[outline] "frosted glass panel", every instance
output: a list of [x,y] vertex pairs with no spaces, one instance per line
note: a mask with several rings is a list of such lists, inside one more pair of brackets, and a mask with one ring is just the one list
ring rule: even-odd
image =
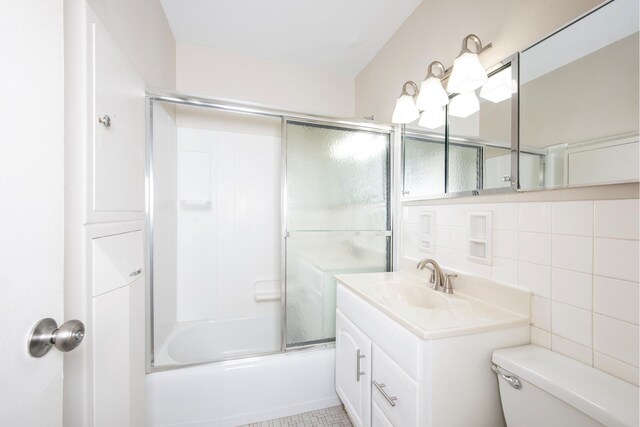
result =
[[454,144],[449,144],[448,192],[456,192],[476,190],[480,187],[480,169],[482,154],[482,149],[478,147]]
[[296,346],[335,340],[336,281],[334,276],[338,274],[389,271],[390,267],[390,223],[389,219],[390,165],[390,138],[388,134],[294,122],[288,122],[286,126],[286,276],[286,346]]
[[445,186],[444,182],[445,172],[445,150],[444,137],[440,140],[405,136],[403,142],[404,181],[403,190],[403,194],[407,197],[413,197],[425,195],[441,194],[445,192]]
[[287,221],[288,231],[314,230],[387,230],[387,202],[389,190],[388,168],[389,156],[389,136],[385,134],[289,122],[287,126]]
[[301,345],[333,340],[335,336],[336,283],[334,275],[339,274],[389,271],[387,254],[390,241],[389,237],[357,237],[329,236],[325,233],[305,233],[301,236],[287,238],[287,296],[286,301],[287,323],[287,345]]

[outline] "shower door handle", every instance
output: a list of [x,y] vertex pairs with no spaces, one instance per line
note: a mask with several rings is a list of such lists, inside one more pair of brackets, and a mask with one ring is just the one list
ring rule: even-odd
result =
[[361,359],[367,356],[364,355],[360,353],[362,352],[358,349],[356,354],[357,358],[356,369],[356,381],[359,382],[361,376],[366,375],[364,374],[366,373],[361,371]]

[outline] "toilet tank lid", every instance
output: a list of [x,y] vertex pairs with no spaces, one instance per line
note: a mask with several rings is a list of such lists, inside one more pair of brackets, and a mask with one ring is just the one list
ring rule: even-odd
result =
[[608,426],[638,426],[639,392],[638,387],[577,361],[535,345],[524,346],[502,349],[493,351],[492,362],[523,380],[530,383],[563,401],[601,423]]

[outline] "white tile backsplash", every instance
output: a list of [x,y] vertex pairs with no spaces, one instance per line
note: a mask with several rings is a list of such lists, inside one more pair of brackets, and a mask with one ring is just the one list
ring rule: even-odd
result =
[[518,232],[513,230],[505,230],[493,229],[493,256],[512,259],[518,259]]
[[468,243],[468,230],[464,227],[454,226],[450,228],[450,244],[452,249],[462,250],[466,250]]
[[623,280],[639,282],[639,242],[636,240],[624,240],[616,239],[594,238],[594,274]]
[[546,233],[551,233],[551,222],[552,204],[549,202],[528,202],[519,204],[519,231]]
[[593,211],[594,201],[570,201],[568,202],[559,202],[553,203],[552,210],[552,234],[560,234],[584,236],[593,236]]
[[531,343],[551,350],[551,336],[550,332],[544,330],[536,327],[531,325]]
[[[635,384],[638,384],[638,335],[640,286],[638,277],[640,248],[638,240],[639,202],[635,200],[535,202],[480,204],[461,204],[403,207],[404,234],[401,246],[404,258],[422,258],[428,255],[419,251],[410,234],[417,233],[418,227],[405,228],[408,223],[419,223],[419,213],[423,210],[435,211],[437,218],[437,248],[434,256],[443,266],[529,289],[533,293],[531,337],[532,343],[551,349]],[[468,211],[491,211],[493,216],[493,265],[485,265],[468,261]]]
[[595,350],[614,358],[637,367],[639,363],[638,359],[639,357],[639,331],[638,326],[603,315],[594,314],[594,350]]
[[556,268],[552,268],[552,300],[575,306],[584,309],[591,310],[593,303],[593,275],[589,274]]
[[587,364],[591,365],[593,361],[593,352],[591,348],[574,342],[557,335],[552,335],[551,342],[552,340],[551,348],[552,350]]
[[554,234],[552,238],[552,266],[565,269],[587,273],[593,273],[593,240],[591,237],[560,235]]
[[638,283],[630,282],[599,276],[594,276],[594,292],[593,296],[594,312],[612,317],[632,323],[639,324],[639,313],[640,287]]
[[594,201],[594,236],[599,237],[639,240],[639,224],[640,220],[639,216],[640,206],[638,198],[631,200]]
[[518,281],[518,260],[512,259],[495,257],[493,258],[492,275],[492,279],[503,283],[510,284],[516,284]]
[[550,300],[546,298],[539,297],[534,295],[531,302],[531,324],[536,327],[547,331],[551,331],[551,311]]
[[639,368],[628,364],[594,350],[594,367],[631,383],[637,386],[639,385],[639,379],[640,373]]
[[518,265],[518,285],[530,290],[536,295],[551,299],[551,267],[524,262],[520,261]]
[[547,234],[527,232],[520,232],[518,238],[519,242],[518,251],[519,260],[532,263],[544,265],[551,265],[551,234]]
[[518,231],[518,203],[497,203],[492,205],[494,229],[503,230],[507,230]]
[[558,335],[588,347],[592,347],[592,312],[554,301],[551,302],[551,315],[553,319],[553,323],[551,329],[552,334]]

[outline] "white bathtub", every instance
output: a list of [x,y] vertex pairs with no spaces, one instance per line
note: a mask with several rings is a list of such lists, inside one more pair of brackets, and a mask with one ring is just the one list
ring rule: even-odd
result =
[[[341,402],[335,392],[334,375],[335,350],[330,346],[279,354],[179,368],[148,374],[146,378],[147,398],[147,419],[150,426],[229,427],[281,417],[337,405]],[[191,363],[225,357],[236,357],[243,354],[253,354],[258,349],[266,349],[274,343],[268,319],[240,319],[245,321],[192,322],[177,325],[156,357],[157,363],[161,357],[167,363]],[[279,348],[279,329],[277,329],[277,344],[275,348]]]
[[181,322],[175,325],[155,356],[155,366],[198,363],[223,360],[279,351],[281,347],[281,337],[280,333],[281,323],[280,316],[259,316],[261,317],[220,320]]

